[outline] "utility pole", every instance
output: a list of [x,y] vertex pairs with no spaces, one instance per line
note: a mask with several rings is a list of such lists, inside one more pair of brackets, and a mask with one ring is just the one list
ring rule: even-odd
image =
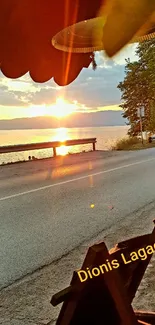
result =
[[[143,136],[143,129],[142,118],[144,115],[144,107],[139,107],[138,110],[138,116],[140,121],[140,125],[141,139],[142,145],[144,143]],[[143,116],[142,113],[142,108],[143,110]]]
[[142,109],[140,106],[140,125],[141,135],[141,139],[143,145],[143,131],[142,118],[141,108]]

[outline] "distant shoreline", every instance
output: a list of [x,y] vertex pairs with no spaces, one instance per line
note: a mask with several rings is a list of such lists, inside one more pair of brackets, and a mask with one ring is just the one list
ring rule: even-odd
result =
[[43,129],[66,128],[73,128],[100,127],[125,126],[127,121],[127,120],[122,117],[122,111],[120,110],[116,111],[112,111],[100,111],[94,112],[76,113],[70,116],[66,116],[61,119],[51,116],[45,116],[29,117],[10,119],[6,119],[0,120],[0,130],[6,130],[29,129]]
[[16,131],[32,130],[43,130],[60,129],[78,129],[91,128],[89,129],[94,128],[109,128],[113,127],[113,128],[117,127],[115,128],[121,127],[125,127],[125,128],[129,126],[126,125],[98,125],[94,126],[83,126],[67,127],[63,126],[57,127],[59,126],[53,127],[35,127],[31,128],[33,127],[21,128],[7,128],[3,129],[1,126],[0,132],[3,131],[14,131],[18,130]]

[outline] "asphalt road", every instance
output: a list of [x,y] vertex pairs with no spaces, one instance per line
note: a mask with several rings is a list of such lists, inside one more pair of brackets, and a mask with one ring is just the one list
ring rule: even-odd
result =
[[85,154],[85,159],[78,162],[75,158],[70,157],[70,164],[60,166],[49,170],[38,169],[24,173],[25,164],[8,167],[0,167],[0,284],[0,288],[4,287],[18,279],[44,265],[48,264],[77,246],[85,240],[97,235],[100,231],[110,228],[113,223],[121,223],[122,218],[129,218],[130,214],[155,200],[155,149],[149,149],[141,151],[127,152],[102,159],[102,153],[98,158],[97,153]]

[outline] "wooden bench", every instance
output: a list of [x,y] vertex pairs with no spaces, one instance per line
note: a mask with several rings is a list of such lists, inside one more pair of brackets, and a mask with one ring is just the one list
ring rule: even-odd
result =
[[121,253],[128,258],[129,258],[131,252],[135,251],[136,252],[142,248],[146,249],[146,246],[151,245],[153,246],[155,242],[155,227],[153,233],[134,238],[119,243],[113,248],[109,252],[104,242],[90,247],[81,268],[82,270],[86,270],[87,266],[91,270],[95,267],[101,265],[108,260],[111,264],[113,259],[119,261],[119,267],[110,271],[82,282],[79,280],[78,271],[75,271],[69,287],[54,295],[51,300],[52,305],[55,306],[64,301],[57,320],[56,325],[98,325],[102,324],[111,325],[131,325],[144,324],[155,325],[155,313],[151,313],[138,311],[134,311],[131,304],[143,277],[152,256],[150,253],[145,260],[139,259],[133,262],[126,264],[123,261]]

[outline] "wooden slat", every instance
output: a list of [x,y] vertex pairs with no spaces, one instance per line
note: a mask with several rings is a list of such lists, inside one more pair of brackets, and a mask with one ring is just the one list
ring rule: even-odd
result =
[[137,318],[137,319],[150,324],[153,325],[155,325],[155,312],[151,312],[147,311],[149,312],[145,311],[140,311],[136,310],[134,311]]

